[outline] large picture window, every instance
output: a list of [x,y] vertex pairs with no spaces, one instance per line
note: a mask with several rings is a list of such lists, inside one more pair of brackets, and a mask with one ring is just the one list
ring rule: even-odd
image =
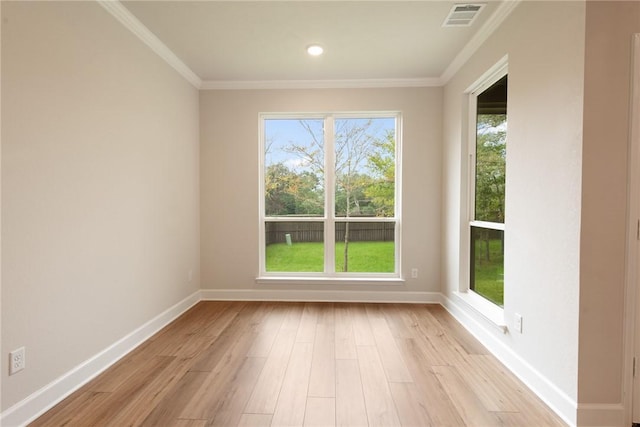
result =
[[395,113],[364,114],[280,115],[264,115],[260,116],[261,136],[261,254],[261,275],[266,276],[362,276],[399,277],[399,179],[399,115]]
[[508,79],[505,67],[491,80],[471,94],[471,105],[473,132],[471,151],[472,165],[472,184],[470,188],[470,219],[469,223],[470,249],[470,289],[490,301],[500,306],[504,305],[504,256],[505,210],[506,157],[507,141],[507,85]]

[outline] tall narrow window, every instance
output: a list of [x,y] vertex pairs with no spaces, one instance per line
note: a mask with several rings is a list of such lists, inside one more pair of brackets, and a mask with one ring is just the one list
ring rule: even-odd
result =
[[503,74],[498,80],[472,94],[472,107],[475,103],[475,136],[472,148],[473,168],[473,184],[471,189],[470,246],[470,289],[501,307],[504,302],[504,253],[506,158],[507,140],[507,75]]
[[399,135],[397,114],[334,115],[328,114],[320,116],[299,116],[264,115],[261,119],[262,165],[261,271],[262,275],[327,276],[353,275],[370,276],[399,276],[398,244],[398,155]]

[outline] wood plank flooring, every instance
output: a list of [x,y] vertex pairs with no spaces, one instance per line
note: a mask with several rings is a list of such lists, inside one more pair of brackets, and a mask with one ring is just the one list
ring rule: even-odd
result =
[[439,305],[243,302],[201,302],[103,373],[35,421],[30,426],[159,426],[174,427],[249,426],[561,426],[566,425],[503,366]]

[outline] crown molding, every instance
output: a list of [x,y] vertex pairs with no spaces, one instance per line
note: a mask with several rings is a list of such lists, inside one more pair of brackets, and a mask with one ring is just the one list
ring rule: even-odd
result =
[[499,5],[497,9],[457,55],[445,70],[439,79],[444,86],[447,83],[495,31],[523,0],[506,0]]
[[156,36],[125,7],[117,0],[96,0],[99,4],[171,66],[190,83],[197,89],[206,90],[271,89],[335,89],[358,88],[382,88],[437,87],[443,86],[451,79],[523,0],[505,0],[458,54],[444,71],[440,77],[428,78],[398,79],[354,79],[332,80],[277,80],[249,81],[231,80],[225,81],[203,80],[196,74],[181,60]]
[[437,87],[442,86],[442,82],[440,78],[417,78],[413,79],[356,79],[334,80],[276,80],[254,81],[203,81],[200,87],[203,90],[272,89],[322,89],[355,88],[382,88]]
[[119,0],[96,0],[99,4],[142,41],[171,66],[183,77],[196,88],[199,90],[203,81],[156,36],[126,8],[121,4]]

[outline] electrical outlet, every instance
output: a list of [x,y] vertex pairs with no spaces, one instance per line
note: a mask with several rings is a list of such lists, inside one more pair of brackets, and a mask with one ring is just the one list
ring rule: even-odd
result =
[[416,268],[412,268],[411,271],[411,278],[415,279],[418,278],[418,269]]
[[522,333],[523,327],[522,325],[523,319],[521,315],[516,313],[514,316],[514,326],[516,331],[520,333]]
[[25,368],[25,349],[26,348],[22,347],[18,349],[10,352],[10,366],[9,375],[13,375]]

